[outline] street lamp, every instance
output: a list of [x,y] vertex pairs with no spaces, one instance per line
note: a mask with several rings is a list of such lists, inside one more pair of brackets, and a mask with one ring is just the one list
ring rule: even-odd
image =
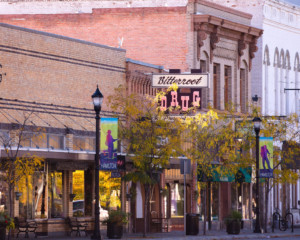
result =
[[99,219],[100,219],[99,198],[99,179],[100,159],[99,155],[100,147],[100,115],[101,107],[103,100],[103,96],[99,89],[97,84],[97,88],[95,92],[92,96],[94,107],[94,109],[96,113],[96,118],[95,116],[96,122],[96,143],[95,164],[95,211],[94,232],[91,238],[94,239],[101,240],[100,225],[99,227],[100,222]]
[[255,117],[253,120],[254,128],[256,136],[256,204],[257,202],[256,211],[256,222],[255,226],[254,233],[261,233],[260,223],[259,210],[259,135],[261,124],[261,120],[259,117]]

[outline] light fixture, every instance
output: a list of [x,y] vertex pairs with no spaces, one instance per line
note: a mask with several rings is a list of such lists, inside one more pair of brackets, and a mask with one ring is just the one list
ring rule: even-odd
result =
[[103,98],[104,98],[98,87],[98,86],[97,84],[97,88],[96,90],[92,96],[94,107],[94,108],[96,112],[100,112],[101,111],[102,101],[103,103]]
[[100,113],[103,100],[103,96],[99,89],[97,84],[97,88],[95,92],[92,96],[94,107],[95,113],[96,111],[96,118],[95,116],[96,122],[96,138],[95,145],[96,143],[95,163],[95,167],[94,165],[95,171],[95,202],[94,206],[95,206],[94,210],[95,210],[94,230],[93,234],[91,238],[94,239],[101,240],[100,225],[100,216],[99,199],[100,201],[99,192],[99,179],[100,159]]

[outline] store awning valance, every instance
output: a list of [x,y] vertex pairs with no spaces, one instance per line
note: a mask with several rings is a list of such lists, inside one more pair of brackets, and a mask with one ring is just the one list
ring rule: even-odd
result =
[[210,174],[205,174],[205,173],[200,166],[199,168],[198,175],[198,181],[203,182],[245,182],[250,183],[251,181],[252,167],[240,168],[239,169],[235,175],[228,170],[225,166],[221,166],[216,164],[209,167]]

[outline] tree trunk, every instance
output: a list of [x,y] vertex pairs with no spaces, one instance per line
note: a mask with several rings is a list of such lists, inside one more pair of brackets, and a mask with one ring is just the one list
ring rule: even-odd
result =
[[207,184],[204,190],[204,205],[203,203],[204,209],[204,214],[203,229],[203,235],[206,235],[206,227],[207,211],[206,201],[207,202],[206,200],[207,196]]

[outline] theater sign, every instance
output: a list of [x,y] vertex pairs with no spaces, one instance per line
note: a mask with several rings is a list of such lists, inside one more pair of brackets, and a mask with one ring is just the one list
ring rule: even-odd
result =
[[161,88],[168,88],[174,84],[178,84],[178,88],[204,88],[208,87],[208,78],[209,80],[208,74],[153,74],[152,77],[152,87]]

